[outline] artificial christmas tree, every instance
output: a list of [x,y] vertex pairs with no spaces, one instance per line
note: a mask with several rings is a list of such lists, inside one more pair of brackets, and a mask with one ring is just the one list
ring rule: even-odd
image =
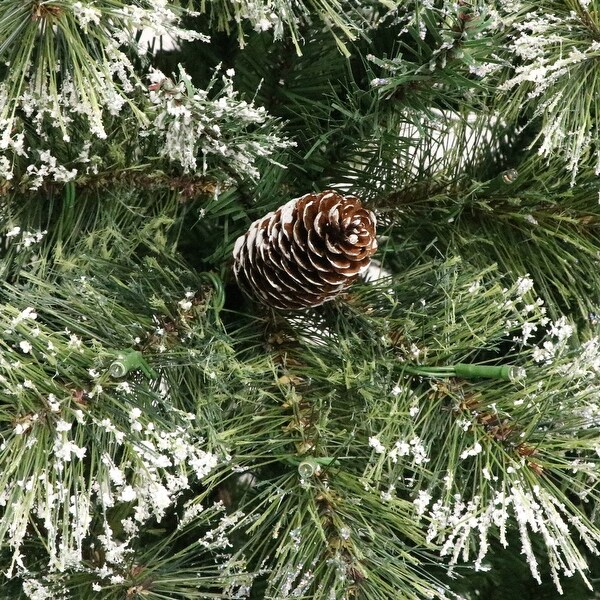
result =
[[215,0],[210,2],[38,0],[0,2],[0,330],[0,598],[46,600],[204,598],[371,600],[483,597],[594,598],[599,578],[600,312],[597,96],[600,5],[597,0],[524,2]]

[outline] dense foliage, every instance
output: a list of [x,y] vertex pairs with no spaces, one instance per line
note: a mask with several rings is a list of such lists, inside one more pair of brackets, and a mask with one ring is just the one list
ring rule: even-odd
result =
[[[145,1],[3,0],[0,9],[0,598],[85,600],[239,598],[316,600],[462,598],[593,598],[599,577],[600,409],[600,206],[598,116],[600,65],[600,1],[290,0]],[[354,193],[378,216],[378,251],[368,275],[339,297],[314,309],[274,311],[243,295],[232,274],[232,248],[251,222],[303,193],[327,189]]]

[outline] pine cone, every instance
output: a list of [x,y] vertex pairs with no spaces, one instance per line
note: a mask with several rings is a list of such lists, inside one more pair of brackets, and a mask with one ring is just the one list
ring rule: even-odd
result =
[[353,196],[343,196],[330,190],[319,193],[310,193],[292,200],[252,224],[247,232],[236,241],[234,249],[234,272],[239,285],[250,295],[271,307],[279,309],[296,309],[319,305],[333,298],[351,284],[368,267],[371,257],[378,247],[375,237],[376,219],[372,212],[362,207],[359,199]]

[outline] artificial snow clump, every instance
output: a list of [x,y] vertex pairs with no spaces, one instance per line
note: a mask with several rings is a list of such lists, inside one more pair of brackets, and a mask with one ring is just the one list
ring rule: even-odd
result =
[[[57,136],[64,142],[79,143],[83,130],[90,139],[107,139],[107,121],[130,107],[132,117],[139,127],[147,126],[149,121],[134,94],[143,88],[132,54],[143,61],[147,49],[137,42],[136,33],[143,29],[151,32],[157,37],[163,35],[176,39],[208,41],[208,37],[200,32],[186,29],[180,25],[181,14],[188,12],[164,0],[153,1],[143,0],[132,3],[117,3],[110,1],[45,3],[4,0],[0,5],[0,23],[6,23],[0,34],[7,39],[0,49],[0,60],[11,67],[0,86],[0,152],[9,154],[0,158],[0,177],[10,182],[15,176],[15,156],[30,160],[27,169],[31,189],[39,189],[45,180],[64,182],[73,180],[78,171],[61,164],[53,157],[36,156],[25,140],[27,132],[35,132],[47,147],[57,147],[51,137]],[[10,27],[20,20],[18,35],[11,35]],[[52,60],[48,60],[48,50],[52,48]]]
[[586,92],[590,98],[596,97],[600,91],[598,79],[596,75],[598,58],[600,54],[600,42],[594,38],[595,16],[588,10],[587,3],[582,2],[579,10],[568,10],[568,5],[553,11],[546,8],[529,11],[526,19],[513,23],[514,31],[509,49],[515,57],[513,75],[499,87],[503,91],[509,93],[515,106],[531,105],[533,112],[532,119],[541,119],[542,126],[535,140],[538,144],[538,153],[545,157],[562,156],[572,176],[570,183],[574,184],[581,162],[587,157],[595,156],[595,172],[600,175],[600,155],[595,150],[600,140],[600,131],[597,125],[597,105],[593,102],[583,105],[579,102],[580,88],[573,85],[573,81],[588,81]]
[[488,537],[491,528],[499,531],[501,543],[506,547],[508,543],[506,535],[508,522],[516,521],[522,545],[521,553],[525,556],[534,578],[541,584],[539,566],[533,550],[531,535],[540,533],[548,552],[551,576],[558,590],[562,592],[559,575],[571,576],[577,572],[589,586],[585,573],[588,567],[580,550],[574,543],[572,532],[576,531],[590,551],[597,555],[600,548],[600,537],[592,527],[573,515],[544,489],[536,485],[530,488],[516,482],[511,485],[507,483],[487,501],[477,496],[466,502],[458,493],[449,499],[438,500],[427,510],[431,497],[420,497],[414,502],[419,514],[426,514],[430,523],[427,539],[441,544],[441,555],[450,557],[450,564],[456,564],[460,559],[469,560],[473,538],[479,539],[479,549],[475,561],[476,569],[481,569],[483,560],[489,550]]
[[278,150],[291,146],[290,142],[269,131],[274,125],[262,107],[257,107],[240,98],[233,86],[232,73],[224,73],[221,78],[221,91],[210,94],[217,85],[217,73],[205,90],[195,88],[189,76],[180,65],[178,81],[174,81],[158,70],[153,70],[150,75],[149,98],[155,109],[152,134],[159,137],[163,155],[181,166],[184,172],[207,172],[209,161],[215,158],[228,165],[226,170],[257,179],[259,174],[256,163],[257,157],[269,157]]

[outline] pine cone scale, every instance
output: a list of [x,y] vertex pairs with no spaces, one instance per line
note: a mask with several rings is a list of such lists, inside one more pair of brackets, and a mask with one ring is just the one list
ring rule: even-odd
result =
[[313,200],[302,205],[298,205],[298,209],[302,216],[302,222],[306,231],[312,230],[319,215],[319,207]]
[[331,240],[329,235],[325,236],[325,241],[327,249],[331,256],[332,255],[341,255],[343,254],[343,250],[336,245],[334,241]]
[[315,259],[315,268],[326,271],[330,268],[327,260],[328,256],[327,250],[323,240],[314,230],[308,232],[307,241],[309,249],[315,254],[310,257]]
[[341,195],[333,191],[326,191],[319,194],[310,193],[290,201],[253,223],[245,234],[236,240],[234,248],[234,273],[241,287],[251,295],[273,308],[294,309],[316,306],[333,298],[351,284],[368,266],[377,246],[375,235],[376,219],[372,212],[364,208],[356,197]]

